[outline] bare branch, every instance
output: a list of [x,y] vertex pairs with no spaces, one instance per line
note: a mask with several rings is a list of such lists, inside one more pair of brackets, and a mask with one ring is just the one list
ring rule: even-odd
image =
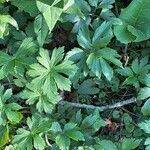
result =
[[64,101],[63,100],[58,103],[58,105],[67,105],[71,107],[81,108],[90,109],[98,109],[100,111],[104,111],[108,109],[112,109],[121,107],[129,104],[134,103],[136,102],[136,98],[133,97],[133,98],[119,102],[116,103],[111,105],[101,106],[87,105],[88,104],[75,103]]

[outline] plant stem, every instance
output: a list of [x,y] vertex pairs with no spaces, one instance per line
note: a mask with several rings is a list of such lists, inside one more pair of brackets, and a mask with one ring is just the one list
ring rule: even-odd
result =
[[49,143],[48,138],[46,133],[45,136],[45,140],[48,146],[51,147],[53,146]]

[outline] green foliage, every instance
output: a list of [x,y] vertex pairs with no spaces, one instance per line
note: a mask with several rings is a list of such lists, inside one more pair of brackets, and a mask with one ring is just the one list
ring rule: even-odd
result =
[[44,149],[46,145],[44,140],[42,136],[43,136],[44,132],[48,131],[49,127],[50,127],[50,123],[48,119],[46,118],[44,119],[39,116],[40,115],[35,115],[33,116],[31,117],[33,118],[27,118],[27,122],[28,128],[24,129],[25,128],[19,128],[17,131],[17,133],[14,138],[13,143],[17,143],[18,144],[18,148],[23,150],[28,149],[33,149],[33,147],[37,149],[42,150]]
[[0,121],[0,125],[4,125],[7,124],[8,120],[11,123],[19,123],[19,122],[22,118],[22,116],[19,111],[22,107],[18,104],[14,102],[9,102],[9,100],[12,96],[12,91],[13,90],[9,89],[5,91],[4,92],[4,87],[2,86],[0,86],[0,117],[1,115]]
[[43,110],[48,113],[52,113],[51,112],[55,103],[56,105],[61,98],[58,94],[58,89],[64,91],[62,90],[70,91],[71,86],[71,82],[68,77],[67,79],[65,76],[69,76],[73,75],[76,71],[76,66],[70,60],[64,59],[63,61],[64,53],[64,49],[62,48],[57,48],[59,49],[54,49],[50,59],[48,51],[41,49],[39,55],[40,55],[37,59],[39,63],[32,64],[30,67],[31,68],[28,72],[28,74],[34,78],[29,86],[27,86],[27,90],[23,91],[22,95],[20,96],[24,99],[28,99],[27,102],[30,105],[36,103],[36,107],[40,113],[41,112],[44,111]]
[[142,140],[141,139],[137,139],[137,140],[133,138],[129,139],[125,139],[122,141],[122,145],[121,149],[124,150],[133,150],[137,148]]
[[148,133],[149,135],[150,131],[149,129],[150,125],[150,121],[148,120],[145,121],[139,124],[139,127],[145,131],[145,133]]
[[59,49],[54,49],[50,59],[48,51],[41,49],[39,53],[39,55],[41,56],[37,57],[38,63],[33,64],[29,67],[31,68],[28,72],[29,75],[34,78],[31,83],[32,86],[37,89],[41,89],[45,95],[46,94],[48,97],[52,98],[54,93],[56,96],[57,94],[58,89],[63,90],[70,91],[71,86],[71,82],[69,79],[62,75],[60,74],[63,74],[69,77],[75,73],[77,68],[76,67],[73,63],[73,62],[67,59],[64,59],[63,61],[64,53],[64,49],[62,48],[57,48]]
[[80,94],[87,94],[91,95],[96,94],[99,92],[99,88],[97,88],[93,86],[94,82],[92,79],[87,79],[89,80],[85,80],[79,87],[77,92]]
[[24,11],[28,13],[32,16],[36,16],[38,13],[39,12],[36,5],[36,0],[31,0],[33,1],[28,0],[24,1],[25,0],[11,0],[12,5],[14,5],[19,8],[19,9]]
[[77,124],[69,122],[70,123],[65,124],[64,128],[62,130],[59,123],[58,122],[54,122],[52,125],[51,129],[50,127],[50,132],[51,132],[56,135],[56,143],[59,147],[62,150],[68,150],[70,145],[70,141],[71,142],[70,140],[78,141],[84,141],[84,135],[78,130],[77,125]]
[[79,67],[79,71],[84,73],[84,75],[87,75],[89,73],[89,69],[93,73],[99,78],[101,78],[102,73],[108,80],[111,80],[113,76],[113,70],[109,64],[108,62],[110,62],[120,67],[122,67],[122,63],[121,63],[118,58],[121,56],[113,49],[105,47],[107,46],[107,45],[110,41],[112,37],[111,23],[109,22],[104,22],[96,29],[92,38],[90,37],[90,33],[88,28],[84,23],[84,25],[79,31],[78,38],[77,38],[79,45],[84,49],[74,48],[72,51],[68,52],[68,58],[75,61]]
[[142,113],[145,115],[150,115],[150,109],[149,111],[150,104],[150,100],[147,100],[141,109]]
[[7,127],[0,125],[0,137],[1,135],[0,144],[0,148],[4,146],[6,143],[7,145],[7,143],[9,140],[9,132],[8,125],[5,126]]
[[13,26],[17,29],[18,29],[18,24],[17,23],[10,15],[6,14],[0,14],[0,38],[3,38],[9,34],[9,27],[8,29],[9,24]]
[[119,18],[122,20],[122,25],[119,25],[114,28],[114,31],[115,35],[119,41],[123,43],[138,42],[149,39],[150,37],[150,28],[146,25],[149,24],[150,20],[148,13],[150,9],[150,1],[144,0],[133,0],[127,8],[123,10],[122,11]]
[[[145,133],[150,134],[150,121],[148,120],[145,121],[139,124],[139,127],[143,130],[144,130]],[[149,150],[150,148],[150,138],[148,138],[150,137],[146,138],[144,145],[146,145],[146,150]]]
[[140,82],[142,83],[144,82],[143,78],[145,78],[145,74],[147,74],[148,73],[150,69],[150,65],[148,63],[148,58],[147,56],[143,58],[139,61],[137,57],[135,60],[134,59],[131,65],[131,67],[126,67],[122,69],[119,69],[117,70],[119,74],[121,74],[123,76],[127,77],[123,84],[133,85],[138,88],[139,86],[140,88]]
[[32,38],[26,38],[28,39],[24,39],[17,51],[13,56],[9,55],[6,53],[1,51],[0,54],[0,67],[1,65],[0,74],[1,75],[0,77],[2,80],[5,76],[6,77],[11,74],[11,75],[15,76],[20,75],[18,76],[23,76],[25,71],[25,68],[29,68],[29,65],[33,62],[33,58],[31,57],[31,53],[32,55],[36,52],[36,48],[37,48],[35,43],[33,42]]
[[66,150],[71,149],[69,148],[73,146],[72,145],[71,143],[76,143],[80,141],[84,142],[86,140],[88,141],[91,137],[91,131],[96,132],[102,127],[105,126],[104,120],[101,118],[98,111],[93,112],[92,114],[84,118],[82,118],[81,113],[79,110],[75,115],[70,121],[70,122],[64,124],[63,128],[62,125],[58,122],[53,122],[51,127],[49,131],[49,138],[53,139],[59,147],[62,150]]
[[[115,50],[108,48],[104,48],[94,52],[90,51],[90,53],[87,52],[81,49],[76,48],[74,49],[68,53],[68,58],[77,62],[77,66],[80,66],[79,70],[80,72],[83,71],[83,72],[86,76],[89,72],[89,68],[98,78],[101,78],[102,73],[108,80],[111,80],[113,76],[113,70],[109,64],[108,62],[110,62],[120,67],[122,67],[122,65],[118,58],[120,57]],[[79,56],[78,58],[76,57],[77,55]]]
[[35,18],[34,25],[34,30],[37,37],[37,40],[40,47],[42,47],[45,41],[48,34],[48,27],[45,20],[42,16],[43,15],[39,15]]
[[110,149],[114,150],[118,150],[116,146],[112,141],[106,140],[102,140],[98,142],[100,143],[99,144],[103,147],[104,150],[109,150]]
[[150,123],[149,119],[150,111],[150,64],[149,60],[150,34],[149,22],[150,2],[147,0],[117,1],[113,0],[53,0],[49,1],[45,0],[0,0],[0,87],[0,149],[11,150],[72,150],[141,150],[150,150]]

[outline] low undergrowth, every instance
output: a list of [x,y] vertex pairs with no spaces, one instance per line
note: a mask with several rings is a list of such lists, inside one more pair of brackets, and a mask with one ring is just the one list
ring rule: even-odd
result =
[[150,11],[150,0],[130,0],[126,1],[120,0],[37,0],[0,0],[0,149],[5,150],[109,150],[150,150],[150,122],[149,118],[150,114],[150,62],[149,58],[150,48],[150,19],[149,15]]

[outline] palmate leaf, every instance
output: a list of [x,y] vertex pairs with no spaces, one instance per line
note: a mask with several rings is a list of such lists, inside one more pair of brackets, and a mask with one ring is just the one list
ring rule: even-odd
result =
[[15,135],[13,140],[13,144],[18,144],[18,149],[25,150],[30,150],[34,148],[36,149],[43,150],[44,150],[46,145],[44,140],[42,136],[43,136],[44,132],[48,131],[48,128],[49,130],[51,124],[49,120],[50,119],[44,118],[43,118],[40,116],[36,114],[35,115],[31,117],[33,118],[28,118],[27,121],[28,128],[27,129],[21,128],[20,127],[17,131],[17,134]]
[[121,57],[120,56],[114,49],[108,48],[106,47],[112,38],[113,36],[111,26],[112,28],[112,23],[108,21],[109,22],[104,22],[97,27],[92,37],[91,35],[87,24],[83,21],[83,23],[84,25],[80,28],[77,39],[79,44],[83,49],[75,48],[72,51],[68,52],[68,53],[67,57],[72,60],[76,62],[79,67],[80,74],[83,73],[84,73],[85,77],[89,72],[89,70],[93,73],[99,78],[101,78],[102,73],[109,81],[112,79],[113,75],[113,70],[109,63],[112,63],[120,67],[122,67],[122,64],[119,59]]
[[7,101],[12,97],[12,91],[13,90],[9,89],[5,91],[4,92],[4,87],[2,86],[0,86],[0,114],[1,118],[0,121],[0,125],[5,125],[7,121],[9,121],[14,124],[17,123],[19,123],[22,118],[22,116],[20,112],[19,111],[22,107],[18,104],[13,102],[11,103]]
[[34,54],[36,52],[37,48],[36,44],[34,43],[32,38],[26,38],[26,40],[25,38],[17,51],[13,56],[9,55],[8,54],[1,51],[0,54],[0,67],[1,65],[0,72],[1,76],[0,77],[1,79],[5,77],[6,76],[11,75],[9,74],[13,75],[15,74],[23,76],[25,69],[26,68],[28,68],[31,63],[32,63],[34,59],[31,56],[31,54]]
[[101,78],[102,73],[108,80],[111,80],[113,76],[113,70],[109,63],[112,63],[119,67],[122,67],[122,64],[119,59],[120,57],[120,55],[113,49],[109,48],[105,48],[98,50],[94,52],[86,53],[87,52],[83,50],[78,48],[74,48],[72,51],[68,52],[67,58],[68,58],[76,62],[79,67],[80,71],[86,71],[87,68],[93,72],[98,78]]
[[37,89],[41,89],[43,92],[43,94],[47,95],[50,99],[52,94],[58,95],[57,94],[58,89],[63,90],[70,91],[71,86],[71,82],[68,77],[74,75],[77,69],[76,65],[73,64],[73,62],[67,59],[64,59],[63,61],[64,55],[64,48],[62,47],[63,48],[54,49],[50,59],[48,50],[41,49],[39,55],[41,56],[37,57],[38,63],[33,64],[30,66],[31,68],[28,72],[29,75],[34,78],[31,83],[33,87]]
[[32,87],[33,86],[28,86],[26,90],[23,91],[20,95],[22,99],[27,99],[26,103],[30,105],[36,104],[36,109],[41,113],[43,111],[45,111],[47,113],[51,113],[56,103],[57,104],[61,98],[58,94],[51,94],[50,98],[46,95],[44,95],[42,91]]
[[56,136],[56,143],[59,147],[62,150],[69,150],[70,144],[71,144],[71,140],[78,141],[83,141],[85,140],[84,137],[83,133],[80,130],[79,132],[79,128],[76,126],[78,125],[72,122],[69,122],[65,124],[63,129],[61,129],[61,127],[59,123],[57,122],[53,122],[51,127],[50,130],[50,131],[52,135],[55,134]]
[[133,85],[136,87],[139,87],[139,83],[143,83],[147,81],[146,80],[148,77],[145,75],[149,72],[150,68],[150,65],[148,63],[149,58],[147,56],[145,57],[140,60],[137,58],[134,60],[133,61],[131,65],[131,67],[126,67],[121,69],[117,69],[117,72],[123,76],[127,77],[126,78],[124,82],[124,84]]
[[82,21],[82,25],[83,24],[80,29],[78,35],[77,39],[80,46],[87,50],[91,49],[91,50],[103,48],[107,46],[111,39],[112,39],[113,35],[111,27],[112,27],[112,23],[110,21],[106,22],[106,21],[101,24],[96,29],[94,33],[93,37],[91,37],[89,29],[86,23],[84,22],[86,21]]
[[122,10],[121,14],[119,18],[122,20],[123,23],[124,24],[115,26],[114,31],[115,35],[119,41],[123,43],[138,42],[149,39],[150,37],[150,27],[146,25],[150,24],[150,18],[149,14],[150,8],[150,1],[148,0],[133,0],[126,9]]

